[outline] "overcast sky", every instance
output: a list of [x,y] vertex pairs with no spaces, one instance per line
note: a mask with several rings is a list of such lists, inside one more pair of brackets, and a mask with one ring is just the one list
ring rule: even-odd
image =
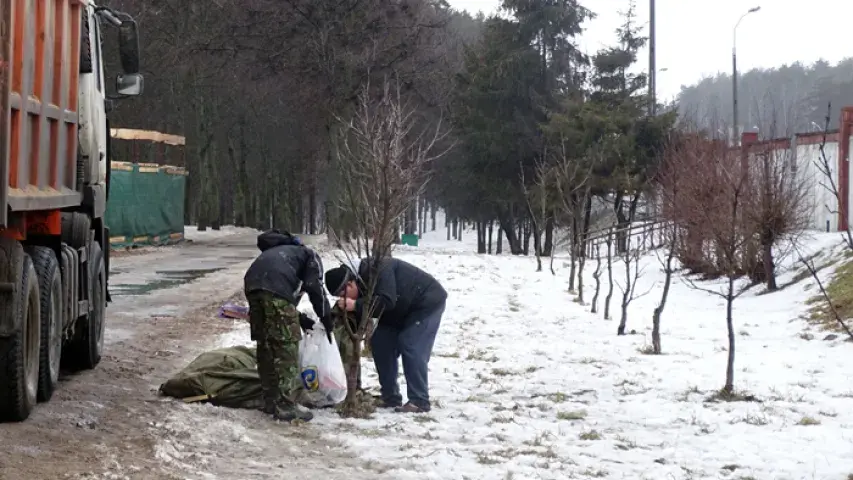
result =
[[[763,0],[656,0],[657,20],[657,66],[668,70],[658,74],[658,98],[670,99],[678,93],[682,84],[692,84],[707,75],[732,71],[731,58],[734,26],[740,16],[753,6],[761,6],[761,10],[744,18],[738,29],[737,52],[739,71],[760,67],[773,67],[798,61],[809,64],[821,58],[833,63],[853,54],[850,23],[853,19],[853,0]],[[580,0],[582,4],[596,12],[597,18],[587,24],[580,45],[590,54],[613,42],[620,19],[619,13],[628,5],[628,0]],[[455,8],[494,14],[501,0],[447,0]],[[638,19],[647,30],[649,0],[637,0]],[[648,65],[648,50],[642,53],[641,61],[646,69]]]

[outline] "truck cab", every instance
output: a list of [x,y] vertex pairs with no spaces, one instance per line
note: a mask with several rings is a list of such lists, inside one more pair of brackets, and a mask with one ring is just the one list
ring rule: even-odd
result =
[[[25,421],[38,401],[48,401],[57,385],[60,363],[77,369],[94,368],[102,357],[109,264],[109,231],[103,220],[107,204],[109,180],[109,105],[118,100],[142,94],[143,78],[139,72],[139,45],[137,25],[129,15],[98,5],[89,0],[0,0],[0,197],[0,393],[0,420]],[[102,42],[116,31],[122,71],[116,78],[115,94],[108,93]]]

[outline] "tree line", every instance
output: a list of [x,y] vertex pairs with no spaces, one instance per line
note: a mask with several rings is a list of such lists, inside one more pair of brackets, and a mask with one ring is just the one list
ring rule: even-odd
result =
[[[231,224],[265,227],[272,225],[302,232],[349,231],[356,223],[339,207],[346,181],[338,158],[347,124],[356,113],[365,85],[375,101],[381,98],[387,81],[399,86],[401,100],[413,108],[411,136],[442,130],[434,149],[445,153],[430,161],[430,181],[399,224],[404,231],[414,232],[418,210],[443,208],[450,218],[500,230],[512,254],[523,254],[527,243],[538,256],[548,257],[559,242],[571,243],[589,230],[603,201],[623,225],[637,212],[639,193],[651,177],[664,138],[674,122],[674,115],[650,115],[645,74],[631,73],[645,39],[630,4],[611,46],[589,57],[576,47],[585,23],[596,15],[576,1],[504,1],[502,17],[471,16],[436,0],[345,0],[334,2],[257,0],[184,3],[179,0],[112,0],[109,5],[132,13],[141,25],[146,93],[138,102],[118,104],[113,125],[183,134],[188,138],[184,155],[169,155],[170,163],[184,162],[190,173],[185,220],[201,227]],[[559,238],[564,226],[573,232],[570,239]],[[143,158],[157,157],[143,151]]]
[[[603,316],[608,317],[615,286],[621,290],[619,334],[626,334],[628,305],[643,292],[641,250],[633,228],[640,212],[655,213],[666,281],[653,317],[653,353],[661,353],[660,326],[676,258],[694,288],[707,288],[690,274],[727,279],[723,289],[711,292],[725,298],[730,353],[724,394],[733,394],[734,334],[732,304],[743,291],[741,279],[775,290],[775,254],[804,230],[806,181],[790,174],[791,161],[773,150],[742,152],[727,145],[724,125],[711,111],[662,109],[651,103],[646,74],[634,67],[646,39],[629,1],[611,45],[588,57],[577,47],[585,25],[596,13],[574,0],[503,0],[503,15],[487,17],[453,10],[442,0],[258,0],[191,2],[180,0],[112,0],[110,4],[137,17],[143,36],[144,70],[148,83],[142,103],[119,104],[114,126],[154,129],[188,136],[184,162],[190,173],[185,221],[203,228],[229,224],[262,228],[272,226],[311,234],[327,232],[353,257],[369,253],[378,265],[401,230],[413,234],[427,210],[443,209],[459,237],[461,223],[477,224],[479,253],[489,253],[494,229],[511,254],[527,254],[532,246],[539,271],[561,246],[570,252],[569,288],[584,305],[584,271],[588,259],[595,261],[592,311],[596,311],[604,274],[608,279]],[[793,124],[780,125],[790,108],[775,103],[760,123],[788,131]],[[355,346],[366,337],[369,323],[361,321],[347,331]],[[614,262],[622,264],[621,278],[614,278]],[[351,383],[358,366],[357,358],[349,366]],[[830,117],[816,117],[826,131]],[[346,403],[357,411],[354,392]],[[685,102],[695,90],[681,92]]]
[[[739,75],[738,82],[739,110],[743,127],[751,129],[757,127],[761,136],[765,138],[784,137],[793,133],[818,132],[823,130],[827,104],[833,105],[829,128],[838,128],[839,110],[853,101],[853,58],[847,58],[834,65],[822,59],[810,65],[799,62],[768,69],[753,69]],[[702,79],[693,85],[683,87],[677,99],[678,108],[681,113],[708,120],[718,115],[725,119],[732,118],[732,80],[729,74],[722,73]],[[775,127],[768,129],[770,122]]]

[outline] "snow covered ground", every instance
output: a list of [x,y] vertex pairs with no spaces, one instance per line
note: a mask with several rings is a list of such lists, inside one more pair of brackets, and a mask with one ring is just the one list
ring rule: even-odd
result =
[[[747,291],[734,305],[737,342],[735,389],[756,396],[759,402],[714,403],[706,400],[724,384],[727,347],[724,299],[693,289],[681,277],[675,277],[662,325],[664,355],[654,356],[641,353],[650,342],[651,312],[658,302],[663,276],[656,256],[645,256],[637,292],[650,292],[631,304],[627,327],[638,334],[616,337],[616,320],[604,320],[567,294],[568,266],[565,259],[555,260],[556,276],[547,271],[536,273],[534,258],[474,254],[475,232],[465,232],[465,242],[446,241],[443,228],[425,235],[419,248],[400,248],[395,255],[434,274],[450,292],[449,302],[430,366],[434,409],[430,414],[409,416],[380,411],[370,420],[342,419],[332,412],[320,410],[312,426],[331,440],[342,442],[382,477],[397,479],[555,479],[580,478],[647,479],[844,479],[853,473],[853,380],[849,366],[853,344],[838,339],[822,341],[824,334],[802,335],[809,325],[799,317],[806,311],[805,300],[817,292],[810,278],[787,287],[780,292],[762,296],[760,286]],[[839,241],[838,235],[819,235],[808,243],[810,251],[831,251]],[[248,343],[246,327],[222,337],[220,344]],[[372,362],[365,360],[366,387],[377,384]],[[587,302],[592,296],[592,267],[587,266]],[[783,285],[798,274],[794,266],[779,278]],[[610,311],[618,320],[618,288]],[[614,277],[622,279],[621,265],[614,264]],[[336,265],[330,257],[326,268]]]
[[204,231],[198,231],[198,227],[193,225],[188,225],[184,227],[184,235],[186,239],[191,241],[208,240],[218,238],[222,238],[234,235],[247,234],[257,232],[257,230],[249,227],[222,226],[220,230],[213,230],[209,228]]

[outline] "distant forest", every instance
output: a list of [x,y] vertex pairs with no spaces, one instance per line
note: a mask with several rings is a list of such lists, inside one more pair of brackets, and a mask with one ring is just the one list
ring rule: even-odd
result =
[[[827,105],[831,103],[830,129],[838,128],[839,113],[841,108],[853,104],[853,58],[848,58],[835,65],[822,60],[810,65],[798,63],[771,69],[757,69],[739,74],[738,95],[740,123],[744,128],[757,129],[761,138],[785,137],[792,134],[823,130],[827,113]],[[694,85],[682,88],[678,101],[678,108],[682,118],[693,119],[705,128],[723,125],[730,126],[732,121],[732,83],[730,73],[706,78]]]

